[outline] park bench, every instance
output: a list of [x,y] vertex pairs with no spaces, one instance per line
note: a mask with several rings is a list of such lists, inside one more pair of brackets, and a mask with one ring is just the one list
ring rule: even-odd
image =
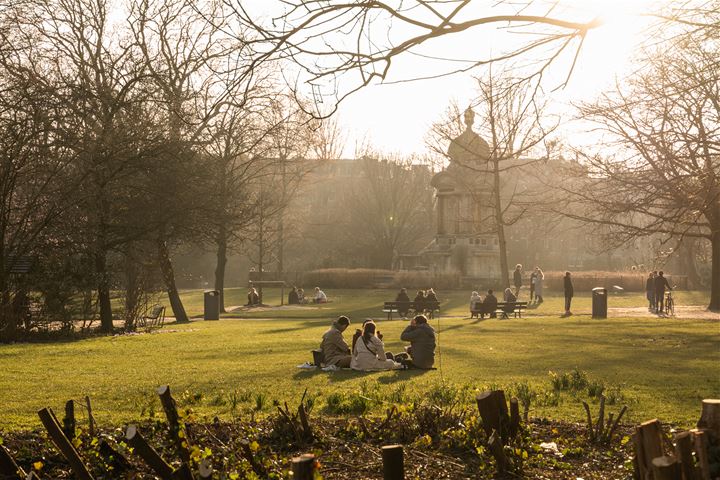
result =
[[142,316],[138,319],[138,325],[143,328],[149,330],[153,328],[160,328],[164,326],[165,314],[165,307],[161,305],[154,305],[150,312],[146,315]]
[[392,320],[393,313],[399,313],[400,311],[407,312],[412,311],[416,314],[421,314],[429,311],[430,318],[434,318],[434,312],[440,310],[439,301],[431,302],[419,302],[417,303],[412,301],[408,302],[398,301],[389,301],[384,303],[382,311],[387,314],[387,319]]
[[479,315],[482,319],[485,315],[496,314],[500,314],[500,318],[509,318],[509,313],[515,314],[515,318],[521,318],[522,310],[526,309],[528,305],[528,302],[519,302],[498,302],[497,306],[493,311],[489,311],[481,302],[477,302],[471,310],[471,318]]

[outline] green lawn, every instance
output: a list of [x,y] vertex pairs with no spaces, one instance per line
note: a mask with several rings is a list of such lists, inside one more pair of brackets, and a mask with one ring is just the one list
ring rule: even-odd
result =
[[[552,395],[550,371],[561,373],[576,369],[586,373],[590,381],[604,384],[609,394],[630,406],[628,421],[634,422],[654,417],[689,427],[698,419],[700,399],[719,396],[720,386],[720,321],[703,319],[615,318],[595,321],[589,317],[590,298],[578,297],[572,310],[579,315],[562,319],[562,298],[548,296],[545,303],[522,319],[467,320],[467,292],[443,294],[443,316],[432,323],[440,332],[438,370],[426,372],[409,371],[374,373],[304,371],[294,368],[307,359],[332,319],[343,312],[356,324],[366,317],[383,318],[378,305],[394,296],[394,292],[374,290],[327,291],[333,302],[327,305],[225,314],[220,322],[193,321],[190,325],[169,325],[160,333],[95,338],[69,342],[0,345],[0,428],[34,428],[40,425],[35,412],[48,404],[60,413],[65,400],[91,396],[96,419],[103,424],[127,422],[158,408],[153,390],[160,384],[170,383],[180,404],[189,405],[202,416],[245,414],[258,407],[270,413],[274,400],[296,403],[306,388],[321,410],[330,395],[369,399],[372,410],[383,411],[383,402],[416,400],[458,388],[469,402],[475,389],[498,386],[513,389],[513,384],[525,382],[538,394],[531,415],[570,419],[582,419],[581,398],[587,398],[587,390]],[[378,320],[389,351],[401,351],[400,333],[407,322]],[[185,304],[190,315],[202,314],[202,291],[184,292]],[[645,304],[640,295],[610,296],[610,306],[636,306]],[[676,298],[680,304],[704,304],[706,295],[698,292],[679,292]],[[232,289],[227,292],[226,305],[244,304],[245,289]],[[271,304],[279,300],[278,292],[266,292],[265,301]]]

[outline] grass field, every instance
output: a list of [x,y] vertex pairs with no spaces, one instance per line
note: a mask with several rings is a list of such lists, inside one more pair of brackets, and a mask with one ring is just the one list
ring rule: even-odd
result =
[[[655,417],[689,428],[698,418],[700,400],[720,395],[720,321],[709,319],[621,318],[590,319],[590,298],[583,295],[574,301],[575,316],[561,319],[562,298],[549,296],[544,304],[521,319],[468,320],[466,291],[440,295],[443,305],[442,318],[432,321],[439,334],[438,371],[405,371],[374,373],[305,371],[294,368],[306,360],[333,318],[346,313],[356,325],[365,317],[379,318],[379,329],[384,333],[387,351],[400,351],[399,334],[408,321],[385,321],[379,309],[383,300],[391,300],[395,292],[375,290],[327,291],[333,302],[326,305],[229,313],[219,322],[194,321],[187,325],[170,324],[161,332],[50,343],[0,345],[0,429],[34,428],[40,425],[35,412],[48,404],[60,412],[66,399],[92,397],[95,417],[101,424],[118,424],[145,416],[159,408],[154,391],[159,384],[170,384],[180,405],[190,405],[198,414],[223,417],[255,411],[272,412],[274,400],[296,403],[306,387],[321,411],[330,400],[364,401],[371,410],[382,412],[384,402],[417,400],[457,390],[469,402],[475,390],[492,386],[516,389],[518,384],[525,384],[537,395],[530,415],[567,419],[581,419],[580,399],[588,398],[587,388],[553,393],[550,371],[560,374],[574,370],[586,374],[591,384],[602,384],[618,405],[610,407],[615,412],[621,403],[629,404],[629,422]],[[185,307],[192,316],[202,314],[202,291],[184,292]],[[641,295],[610,296],[610,306],[644,306]],[[678,304],[704,305],[707,296],[699,292],[678,292]],[[244,304],[246,290],[234,289],[227,291],[226,306]],[[265,303],[279,302],[279,293],[266,290]]]

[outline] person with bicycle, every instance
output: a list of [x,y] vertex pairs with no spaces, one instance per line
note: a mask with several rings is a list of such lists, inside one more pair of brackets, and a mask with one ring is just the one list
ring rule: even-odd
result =
[[663,271],[659,271],[657,276],[655,279],[655,292],[657,313],[660,314],[664,312],[665,302],[665,289],[672,290],[672,289],[664,275]]

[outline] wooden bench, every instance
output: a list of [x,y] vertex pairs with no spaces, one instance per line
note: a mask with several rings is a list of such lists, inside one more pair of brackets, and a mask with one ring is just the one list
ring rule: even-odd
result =
[[165,307],[161,305],[154,305],[150,313],[140,317],[138,320],[138,325],[143,328],[149,330],[153,328],[160,328],[164,326],[165,314]]
[[434,312],[440,310],[440,306],[439,301],[431,302],[422,302],[418,304],[412,301],[408,302],[398,301],[388,301],[384,303],[382,311],[387,314],[387,319],[392,320],[393,313],[406,312],[412,311],[416,314],[421,314],[429,311],[430,318],[434,318]]
[[521,318],[522,310],[526,309],[528,305],[528,302],[514,302],[498,302],[497,307],[492,311],[487,310],[482,302],[477,302],[471,312],[471,318],[479,315],[482,319],[485,315],[500,314],[500,318],[509,318],[508,314],[511,313],[515,315],[515,318]]

